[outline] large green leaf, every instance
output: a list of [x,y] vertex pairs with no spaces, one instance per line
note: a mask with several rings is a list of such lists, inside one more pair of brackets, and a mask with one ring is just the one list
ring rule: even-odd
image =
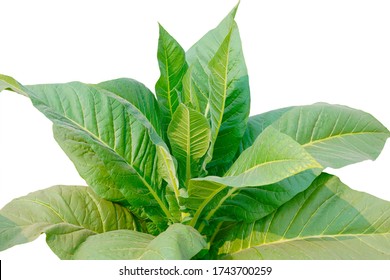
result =
[[181,104],[177,109],[168,128],[168,136],[171,146],[173,154],[178,161],[179,165],[179,176],[183,181],[185,185],[192,178],[198,176],[201,168],[199,161],[205,154],[209,148],[210,134],[210,128],[206,118],[200,113],[190,108],[183,104]]
[[210,72],[210,92],[209,96],[211,127],[211,144],[209,152],[213,157],[208,167],[226,164],[233,158],[238,148],[243,135],[245,131],[250,107],[250,95],[247,71],[241,47],[241,42],[236,24],[234,24],[209,64]]
[[[101,197],[112,201],[125,202],[135,207],[144,207],[149,216],[164,230],[167,219],[172,219],[171,215],[164,200],[164,191],[161,187],[161,180],[156,168],[158,160],[155,146],[165,146],[155,129],[141,110],[127,100],[102,87],[74,82],[66,84],[37,85],[26,88],[17,83],[17,87],[10,84],[9,88],[29,96],[35,106],[54,122],[54,134],[57,141],[73,162],[80,174],[97,193]],[[155,102],[152,93],[143,87],[143,97],[149,105]],[[139,83],[136,89],[137,93],[142,87]],[[151,106],[143,105],[143,108],[154,108]],[[155,112],[145,112],[146,116]]]
[[390,202],[379,199],[367,194],[351,190],[336,177],[328,174],[321,174],[309,188],[282,206],[278,210],[266,217],[253,223],[232,223],[222,227],[215,238],[215,242],[212,248],[212,252],[218,254],[218,258],[233,259],[390,259]]
[[309,106],[303,106],[292,109],[281,117],[273,126],[294,139],[299,143],[322,164],[327,167],[339,168],[347,165],[369,159],[374,160],[380,153],[387,139],[390,135],[389,131],[378,121],[371,115],[362,111],[343,106],[319,103]]
[[[218,166],[231,162],[237,150],[242,137],[245,131],[247,119],[249,114],[250,99],[248,77],[242,50],[240,36],[234,17],[237,9],[237,5],[214,30],[210,31],[188,50],[186,54],[188,62],[190,66],[190,70],[185,79],[185,91],[186,101],[190,100],[191,105],[211,120],[211,144],[206,163],[209,163],[208,168],[212,174],[217,174]],[[210,83],[210,87],[206,86]]]
[[125,208],[111,202],[104,200],[99,197],[88,187],[75,186],[57,186],[44,190],[38,191],[12,201],[0,210],[0,250],[4,250],[15,245],[32,241],[38,237],[41,233],[46,233],[47,237],[47,241],[52,250],[61,258],[70,259],[80,244],[86,240],[89,236],[114,230],[125,229],[135,229],[134,220],[130,212]]
[[76,259],[90,259],[94,260],[99,259],[114,259],[121,260],[126,259],[149,260],[189,260],[201,250],[206,247],[206,243],[204,239],[194,228],[180,224],[173,224],[167,230],[156,237],[147,234],[129,230],[122,230],[109,232],[102,234],[89,237],[78,249],[74,257]]
[[158,52],[157,54],[159,65],[161,75],[155,86],[157,97],[161,105],[164,117],[163,120],[163,127],[166,129],[176,109],[181,102],[182,82],[183,77],[188,67],[185,57],[185,52],[176,40],[159,24],[159,35]]
[[285,108],[267,113],[251,117],[248,123],[249,124],[241,145],[244,149],[250,146],[253,142],[256,136],[261,133],[263,127],[272,124],[273,127],[290,136],[299,143],[319,162],[325,167],[339,168],[354,163],[369,159],[374,160],[380,153],[390,133],[382,124],[371,115],[365,112],[344,106],[321,103],[310,105]]
[[[208,176],[210,177],[191,179],[188,191],[187,208],[196,210],[192,225],[196,225],[200,220],[218,219],[214,215],[237,217],[241,220],[247,219],[252,220],[253,216],[262,217],[270,213],[301,191],[308,187],[313,180],[316,172],[322,168],[301,146],[289,137],[270,127],[259,136],[251,147],[244,151],[224,177]],[[241,199],[246,195],[251,195],[253,199],[250,205],[243,205],[245,200]],[[254,215],[249,207],[261,210]],[[297,174],[301,174],[294,178],[286,179]],[[234,212],[229,214],[224,208]],[[237,207],[233,211],[234,203]]]
[[269,126],[281,117],[285,113],[295,107],[287,107],[285,108],[277,109],[253,116],[249,117],[246,130],[242,139],[237,156],[238,157],[243,151],[251,146],[259,135]]
[[157,100],[154,98],[152,93],[141,83],[135,80],[127,78],[122,78],[103,82],[96,85],[94,85],[98,87],[106,90],[124,99],[136,107],[147,119],[154,128],[158,134],[162,136],[161,116],[159,106]]
[[[186,58],[189,65],[195,65],[195,68],[201,67],[203,71],[202,72],[209,73],[208,66],[209,62],[215,55],[217,51],[220,47],[222,42],[230,31],[234,22],[234,18],[236,14],[238,5],[233,8],[225,18],[220,22],[218,26],[208,32],[189,49],[186,53]],[[204,84],[204,81],[200,80],[202,82],[199,84]],[[197,62],[200,65],[196,65]],[[193,76],[195,78],[197,77]]]

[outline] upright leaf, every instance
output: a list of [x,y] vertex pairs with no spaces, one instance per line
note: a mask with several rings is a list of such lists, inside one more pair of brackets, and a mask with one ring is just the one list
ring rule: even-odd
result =
[[209,163],[208,169],[213,174],[217,174],[218,166],[230,163],[234,156],[244,133],[249,112],[250,101],[248,77],[242,50],[239,32],[234,19],[237,9],[237,5],[215,29],[211,30],[188,50],[186,54],[191,71],[187,74],[185,86],[185,96],[195,95],[197,97],[186,98],[197,102],[192,102],[193,106],[203,114],[211,119],[211,146],[205,163]]
[[352,190],[342,183],[334,175],[323,174],[314,181],[311,187],[282,206],[278,210],[266,217],[253,223],[233,223],[221,228],[215,239],[212,249],[220,258],[231,259],[390,259],[390,203],[367,194]]
[[173,154],[179,162],[179,176],[183,181],[185,185],[192,178],[198,176],[201,168],[199,161],[204,155],[209,147],[210,135],[210,128],[206,118],[200,113],[181,104],[176,111],[168,128],[168,136],[172,149]]
[[185,58],[185,52],[176,40],[159,24],[159,33],[158,54],[157,54],[159,65],[161,75],[155,86],[158,101],[160,102],[163,113],[163,127],[166,129],[176,109],[181,101],[182,81],[184,75],[188,67]]
[[209,153],[213,155],[209,167],[228,163],[234,156],[239,146],[242,137],[245,131],[250,107],[250,96],[248,78],[247,72],[241,48],[241,44],[237,26],[234,22],[232,29],[226,37],[215,55],[210,62],[209,66],[211,73],[210,86],[211,84],[209,100],[210,104],[211,126],[211,147]]
[[[20,85],[10,88],[29,96],[35,106],[54,123],[54,134],[57,141],[73,162],[80,174],[95,191],[102,197],[109,200],[127,203],[135,207],[144,207],[149,216],[158,224],[162,231],[166,226],[167,220],[172,218],[165,201],[160,177],[156,171],[157,160],[156,146],[163,142],[144,114],[135,106],[126,99],[98,86],[84,84],[77,82],[65,84],[37,85],[26,88]],[[152,104],[154,97],[147,89],[143,88],[144,98],[149,99],[148,104]],[[147,112],[148,116],[153,112]]]
[[61,258],[70,259],[80,244],[84,242],[89,237],[93,235],[119,229],[135,229],[134,224],[134,220],[130,212],[125,208],[113,203],[102,199],[95,194],[90,188],[77,186],[56,186],[51,188],[35,192],[23,197],[15,199],[0,210],[0,250],[4,250],[18,244],[29,242],[35,240],[41,233],[46,233],[48,243],[52,250]]
[[189,260],[201,250],[206,247],[206,243],[204,239],[194,228],[180,224],[173,224],[167,230],[156,237],[143,233],[127,230],[114,231],[89,237],[78,249],[74,257],[76,259],[89,259],[93,260],[100,259],[121,260],[126,259],[149,260]]
[[194,109],[202,114],[207,118],[209,118],[209,90],[208,75],[204,71],[203,67],[199,66],[199,62],[196,62],[190,66],[183,78],[183,102],[189,107]]
[[[254,218],[249,206],[243,206],[243,196],[252,194],[251,206],[261,210],[254,216],[261,217],[266,216],[298,193],[308,187],[322,167],[297,143],[289,137],[270,127],[259,136],[251,147],[244,151],[224,177],[208,176],[210,177],[192,179],[189,186],[187,202],[187,207],[196,210],[192,223],[193,227],[202,219],[208,222],[212,219],[218,219],[218,216],[240,217],[239,219],[249,220]],[[235,209],[234,213],[228,214],[223,208]],[[256,202],[262,206],[255,206]],[[234,203],[237,207],[231,207]],[[298,177],[289,178],[294,175]]]

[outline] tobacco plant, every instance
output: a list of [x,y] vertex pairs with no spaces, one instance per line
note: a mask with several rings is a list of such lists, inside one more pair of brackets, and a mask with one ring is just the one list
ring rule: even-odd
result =
[[217,27],[209,32],[185,52],[176,40],[160,25],[157,55],[161,74],[155,86],[155,95],[141,83],[125,78],[94,84],[74,82],[64,84],[22,85],[10,76],[0,75],[0,90],[11,90],[29,98],[34,106],[53,122],[54,138],[73,163],[88,186],[57,186],[34,192],[10,202],[0,212],[0,250],[31,241],[44,232],[51,250],[61,259],[390,259],[390,202],[350,189],[335,176],[323,172],[327,167],[338,168],[377,157],[390,134],[388,130],[370,114],[344,106],[322,103],[284,108],[249,117],[250,97],[248,78],[237,25],[235,19],[236,6]]

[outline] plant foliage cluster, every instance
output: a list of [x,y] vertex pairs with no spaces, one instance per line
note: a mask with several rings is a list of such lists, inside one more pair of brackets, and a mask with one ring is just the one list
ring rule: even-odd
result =
[[378,156],[390,134],[388,130],[370,114],[344,106],[321,103],[284,108],[249,117],[250,101],[249,83],[238,28],[235,19],[236,6],[216,28],[210,31],[187,51],[160,25],[157,56],[161,75],[155,86],[155,95],[141,83],[125,78],[94,84],[74,82],[64,84],[22,85],[9,76],[0,75],[0,90],[10,90],[28,97],[36,108],[52,121],[55,140],[71,160],[88,186],[54,186],[13,200],[0,211],[0,250],[31,241],[44,233],[53,252],[62,259],[390,259],[390,203],[370,195],[352,190],[334,176],[323,172],[326,167],[339,168]]

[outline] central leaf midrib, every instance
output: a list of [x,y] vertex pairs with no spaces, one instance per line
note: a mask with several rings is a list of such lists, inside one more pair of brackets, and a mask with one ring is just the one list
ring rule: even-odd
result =
[[386,135],[390,134],[385,132],[379,131],[375,131],[373,132],[361,132],[353,133],[353,132],[335,135],[330,136],[325,138],[317,139],[313,141],[310,141],[304,144],[300,144],[303,145],[301,146],[305,148],[309,147],[314,146],[319,143],[321,143],[335,139],[345,137],[351,136],[355,136],[369,134],[382,134]]
[[[384,236],[389,235],[390,238],[390,232],[385,232],[387,233],[372,233],[368,234],[364,233],[358,234],[343,234],[335,235],[337,234],[332,235],[328,234],[329,235],[313,235],[301,237],[297,237],[289,239],[286,238],[267,243],[265,242],[261,244],[252,246],[247,248],[230,253],[231,255],[250,249],[255,248],[259,248],[267,246],[275,245],[280,244],[285,244],[290,242],[301,241],[306,241],[309,239],[318,239],[331,238],[336,239],[344,237],[349,237],[356,238],[370,236],[379,236],[383,235]],[[342,242],[341,240],[337,240],[337,241]]]

